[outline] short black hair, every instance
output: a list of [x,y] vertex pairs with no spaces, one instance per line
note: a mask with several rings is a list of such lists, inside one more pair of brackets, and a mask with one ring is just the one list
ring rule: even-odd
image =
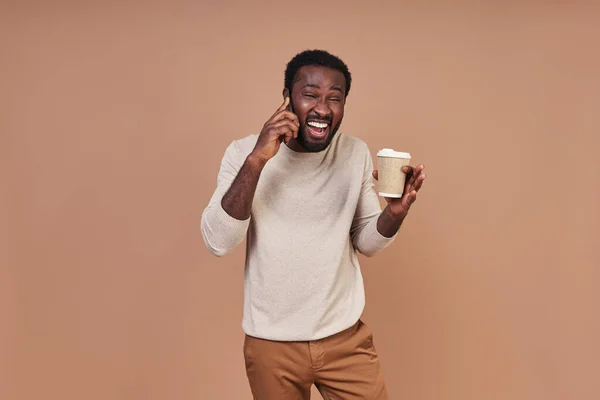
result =
[[349,93],[351,85],[351,75],[347,66],[340,58],[324,50],[314,49],[316,50],[306,50],[295,55],[288,63],[285,71],[284,86],[291,93],[294,80],[296,74],[301,67],[308,66],[323,66],[342,72],[345,78],[346,84],[345,96],[347,97]]

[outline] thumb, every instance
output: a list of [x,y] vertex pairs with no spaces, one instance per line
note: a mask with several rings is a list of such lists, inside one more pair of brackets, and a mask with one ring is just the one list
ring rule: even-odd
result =
[[378,170],[373,170],[372,175],[376,181],[377,179],[378,181]]

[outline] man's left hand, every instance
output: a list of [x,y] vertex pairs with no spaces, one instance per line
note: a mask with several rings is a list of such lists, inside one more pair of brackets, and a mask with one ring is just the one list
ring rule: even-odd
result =
[[[411,206],[415,201],[417,197],[417,193],[421,188],[425,179],[425,175],[423,172],[425,165],[421,164],[416,167],[413,167],[408,165],[403,167],[403,170],[406,174],[406,179],[403,194],[401,198],[392,198],[384,197],[388,204],[389,210],[393,215],[400,218],[404,218],[407,214]],[[377,181],[378,177],[378,170],[373,170],[373,176]]]

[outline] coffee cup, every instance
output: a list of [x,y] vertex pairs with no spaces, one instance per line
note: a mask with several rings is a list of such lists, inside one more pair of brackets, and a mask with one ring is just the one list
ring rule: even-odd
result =
[[380,196],[391,198],[399,198],[403,195],[406,177],[406,173],[402,170],[405,165],[409,165],[411,158],[410,153],[394,151],[393,149],[384,148],[377,153],[378,163],[378,192]]

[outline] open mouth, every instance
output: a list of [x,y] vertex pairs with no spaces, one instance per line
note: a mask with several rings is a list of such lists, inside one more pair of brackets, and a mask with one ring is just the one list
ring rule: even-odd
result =
[[310,136],[316,139],[321,139],[326,137],[329,132],[330,125],[328,122],[314,121],[307,121],[307,130]]

